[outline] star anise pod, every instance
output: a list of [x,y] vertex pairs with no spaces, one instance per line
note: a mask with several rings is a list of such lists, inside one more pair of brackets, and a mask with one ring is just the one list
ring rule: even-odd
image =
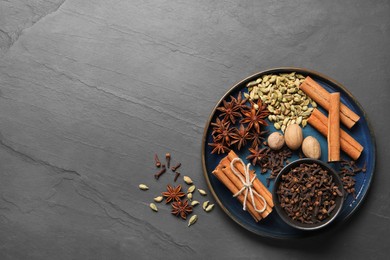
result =
[[251,139],[250,138],[249,132],[247,131],[245,127],[241,124],[239,129],[235,128],[235,130],[231,137],[232,137],[233,141],[232,140],[231,144],[236,144],[237,142],[237,146],[238,150],[242,149],[240,148],[246,145],[247,140]]
[[249,108],[247,107],[249,106],[245,105],[248,100],[247,98],[243,99],[242,98],[242,94],[243,93],[239,92],[237,99],[235,97],[231,96],[231,99],[235,106],[238,110],[243,111],[243,110]]
[[179,216],[179,214],[182,219],[186,219],[187,215],[191,213],[192,211],[192,206],[189,205],[188,200],[180,201],[181,200],[171,203],[172,209],[171,213],[174,215]]
[[173,187],[169,185],[167,185],[167,191],[162,193],[163,196],[166,197],[166,203],[168,203],[172,201],[178,201],[182,200],[180,198],[186,195],[185,194],[184,192],[181,192],[181,185],[176,186],[178,187]]
[[235,106],[235,102],[233,100],[229,102],[228,102],[225,100],[223,100],[223,106],[218,107],[217,110],[221,111],[222,113],[218,116],[223,117],[224,122],[225,121],[230,120],[234,125],[236,121],[236,118],[241,116],[242,115],[238,112],[239,108]]
[[213,147],[213,150],[211,151],[212,155],[214,153],[221,154],[222,152],[222,154],[230,151],[230,148],[226,147],[228,146],[225,146],[223,142],[214,139],[214,142],[212,143],[208,143],[209,146]]
[[268,133],[270,131],[261,131],[260,133],[254,132],[253,131],[248,133],[248,139],[251,140],[252,143],[251,147],[254,148],[260,146],[261,146],[262,141],[266,140],[265,139],[264,135]]
[[230,122],[226,122],[225,120],[221,120],[218,118],[217,118],[215,123],[211,123],[211,124],[213,127],[214,125],[212,134],[215,138],[214,142],[215,141],[219,141],[228,146],[230,146],[231,137],[232,133],[232,128],[230,128]]
[[[262,111],[264,113],[265,113],[263,118],[267,117],[269,114],[269,110],[268,112],[267,105],[260,99],[258,99],[256,105],[257,103],[257,108],[258,106],[257,110]],[[254,107],[254,105],[251,101],[251,105],[253,105]]]
[[251,102],[251,107],[242,112],[243,116],[243,119],[239,122],[242,123],[248,123],[248,125],[247,129],[249,130],[253,127],[257,133],[260,133],[260,126],[262,125],[266,126],[269,124],[263,119],[268,116],[269,112],[266,108],[266,106],[262,104],[261,100],[259,100],[257,104],[258,108],[256,111],[256,109],[253,102]]
[[264,156],[268,153],[269,149],[270,148],[265,147],[265,148],[260,149],[257,147],[253,148],[248,148],[251,154],[245,158],[248,160],[252,160],[252,165],[255,166],[256,164],[257,163],[261,161]]

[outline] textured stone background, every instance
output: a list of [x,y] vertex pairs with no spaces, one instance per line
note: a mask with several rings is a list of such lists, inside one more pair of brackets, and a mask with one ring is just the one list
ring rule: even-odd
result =
[[[390,94],[390,2],[357,0],[337,1],[254,1],[205,1],[93,0],[89,1],[59,0],[8,1],[2,0],[0,7],[0,259],[120,259],[189,257],[221,259],[225,258],[292,259],[315,258],[383,259],[389,256],[390,214],[390,182],[388,153],[389,137],[388,111]],[[163,154],[168,151],[185,166],[181,170],[194,178],[197,184],[206,188],[201,168],[200,151],[203,128],[212,108],[229,87],[242,78],[260,70],[282,66],[297,66],[319,71],[346,85],[361,103],[372,123],[377,141],[378,156],[374,182],[366,202],[354,217],[340,229],[322,236],[299,241],[271,241],[262,239],[242,229],[227,217],[217,206],[211,215],[198,211],[200,221],[190,230],[185,224],[170,216],[167,207],[161,207],[159,214],[153,214],[148,207],[149,200],[161,189],[166,179],[156,183],[151,177],[154,169],[152,158],[154,151]],[[140,192],[136,186],[143,181],[151,187],[150,192]]]

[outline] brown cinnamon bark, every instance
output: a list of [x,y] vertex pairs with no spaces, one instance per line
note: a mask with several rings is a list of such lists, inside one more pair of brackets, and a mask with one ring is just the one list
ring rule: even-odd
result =
[[[266,187],[262,184],[260,180],[256,178],[253,183],[253,186],[256,191],[266,199],[267,204],[271,207],[275,206],[274,205],[272,198],[272,195]],[[245,176],[245,170],[242,164],[235,164],[236,169],[243,175],[241,176]],[[228,157],[230,162],[235,158],[239,157],[234,153],[234,151],[230,151],[227,157]],[[254,175],[254,171],[252,169],[250,172],[250,179],[252,179]]]
[[[308,76],[300,86],[300,89],[306,93],[310,97],[315,101],[322,107],[328,111],[329,111],[330,107],[330,93],[316,82]],[[346,127],[351,128],[360,118],[359,116],[341,102],[340,107],[340,120]]]
[[[231,180],[238,190],[239,192],[243,186],[242,182],[239,179],[232,171],[230,167],[226,167],[222,169],[222,170],[227,177]],[[255,196],[254,197],[257,209],[260,210],[264,207],[264,203],[263,202],[259,197]],[[272,210],[268,205],[263,213],[259,213],[263,219],[264,218],[268,216],[268,215]],[[249,204],[253,206],[254,209],[254,207],[253,203],[250,197],[249,192],[248,194],[246,203],[246,207],[248,207]],[[245,191],[244,191],[239,195],[244,195],[245,198]]]
[[329,114],[328,121],[328,134],[327,138],[328,144],[328,162],[340,161],[340,105],[340,93],[331,93],[329,98],[330,104]]
[[[216,168],[212,173],[234,194],[238,192],[243,187],[243,183],[241,181],[233,172],[230,166],[232,160],[238,157],[232,150],[228,155],[222,159]],[[253,189],[261,195],[265,199],[266,203],[266,207],[264,212],[260,213],[256,212],[252,203],[253,203],[248,193],[246,205],[248,211],[256,221],[258,221],[263,218],[267,217],[272,210],[273,205],[272,196],[271,194],[258,179],[255,179],[253,183]],[[257,196],[254,196],[257,210],[264,208],[264,201]],[[242,164],[237,163],[235,166],[238,171],[244,176],[244,169]],[[244,192],[237,196],[238,199],[243,205],[244,201]],[[252,179],[255,172],[251,171],[250,175]]]
[[[340,129],[340,146],[343,151],[354,160],[357,160],[361,154],[363,150],[363,146],[359,143],[352,137],[344,131],[345,130]],[[327,136],[328,132],[328,128],[327,121],[328,123],[328,118],[317,109],[315,109],[312,113],[308,120],[308,123],[318,130],[322,135]]]
[[[218,180],[222,182],[230,191],[233,194],[237,193],[239,190],[230,180],[225,174],[222,170],[223,167],[220,163],[212,173],[218,178]],[[255,220],[257,222],[261,220],[262,218],[260,214],[254,210],[253,206],[249,203],[247,205],[247,210]],[[244,202],[244,194],[240,194],[237,198],[240,202],[242,205]]]

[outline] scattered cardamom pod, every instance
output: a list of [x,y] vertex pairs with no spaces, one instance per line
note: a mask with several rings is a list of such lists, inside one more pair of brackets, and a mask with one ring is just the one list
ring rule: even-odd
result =
[[193,184],[193,182],[191,178],[187,176],[184,176],[183,179],[185,183],[189,185]]
[[204,190],[200,189],[198,189],[198,191],[202,196],[206,196],[207,194]]
[[163,196],[157,196],[159,197],[155,197],[154,200],[155,202],[159,203],[163,200]]
[[140,184],[139,187],[141,190],[148,190],[149,189],[148,186],[147,186],[144,184]]
[[150,207],[153,211],[158,212],[157,206],[153,203],[150,203]]
[[209,204],[209,201],[205,201],[205,203],[204,201],[202,206],[204,210],[206,209]]
[[188,227],[192,225],[196,222],[198,218],[197,215],[193,215],[189,220],[188,225]]
[[189,187],[187,191],[187,193],[191,193],[194,192],[195,188],[196,188],[195,185],[193,185]]
[[188,193],[187,196],[188,199],[191,200],[192,200],[193,194],[192,193]]
[[195,200],[191,202],[191,206],[195,206],[199,204],[199,203],[200,202]]
[[213,209],[214,205],[215,204],[211,204],[207,206],[205,210],[207,212],[209,212]]

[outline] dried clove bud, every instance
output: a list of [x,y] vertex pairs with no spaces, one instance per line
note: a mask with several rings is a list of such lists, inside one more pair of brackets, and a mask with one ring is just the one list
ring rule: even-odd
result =
[[299,222],[307,224],[315,224],[327,219],[336,206],[336,199],[343,196],[343,194],[336,185],[331,175],[317,163],[301,163],[282,176],[282,181],[277,189],[277,195],[281,206],[290,218]]
[[155,160],[155,164],[157,168],[158,166],[158,169],[161,165],[161,163],[157,155],[158,154],[155,154],[154,158]]
[[166,153],[166,157],[167,167],[170,168],[170,163],[171,157],[170,153]]
[[157,179],[158,180],[160,176],[166,172],[166,167],[163,165],[162,169],[157,173],[154,175],[155,179]]
[[348,194],[352,194],[355,198],[355,189],[354,189],[356,181],[354,177],[354,176],[360,172],[365,172],[366,170],[366,161],[364,164],[362,168],[357,167],[356,163],[357,162],[353,161],[342,160],[341,162],[341,166],[342,166],[339,171],[339,175],[343,183],[344,189]]
[[176,165],[171,167],[171,170],[175,172],[181,165],[181,163],[179,163]]
[[175,183],[180,175],[180,172],[176,172],[175,174],[174,181]]

